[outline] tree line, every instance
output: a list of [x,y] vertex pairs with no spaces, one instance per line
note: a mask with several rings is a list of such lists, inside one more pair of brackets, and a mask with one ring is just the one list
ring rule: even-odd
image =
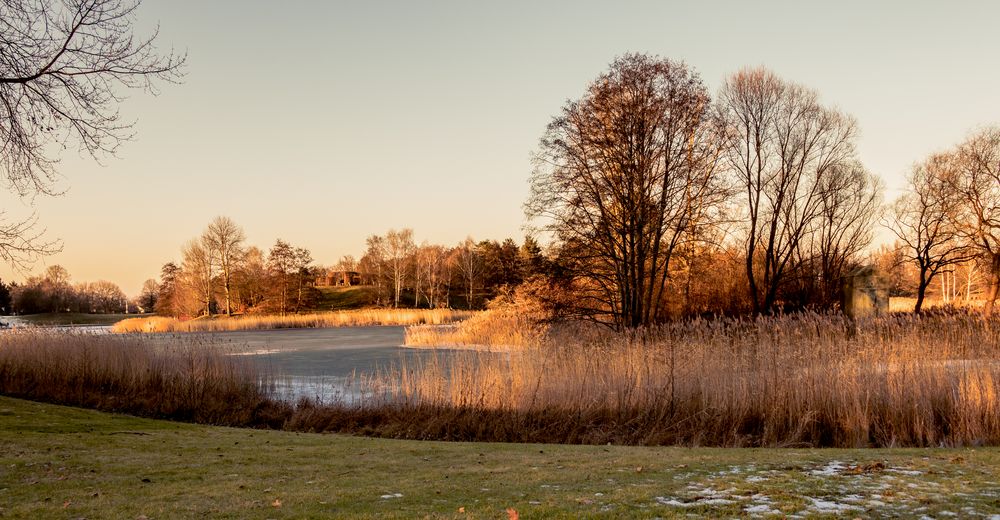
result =
[[4,314],[29,314],[66,312],[89,313],[119,313],[140,311],[139,303],[130,301],[118,285],[109,281],[84,282],[73,284],[69,272],[60,265],[52,265],[47,268],[43,274],[30,276],[22,283],[13,282],[8,285],[0,281],[0,311]]
[[992,280],[985,300],[989,313],[1000,283],[1000,129],[986,129],[952,151],[915,166],[908,193],[885,212],[882,180],[864,167],[857,154],[858,123],[852,116],[822,103],[817,92],[761,68],[747,68],[730,75],[713,98],[694,69],[682,63],[641,54],[621,56],[589,86],[582,98],[568,102],[549,124],[537,151],[526,213],[538,230],[551,238],[554,273],[548,293],[554,300],[560,288],[562,311],[621,328],[645,325],[685,314],[720,313],[764,314],[806,308],[837,308],[844,278],[860,265],[872,262],[868,249],[880,219],[899,235],[904,258],[919,265],[920,288],[948,263],[979,259]]
[[412,229],[390,230],[383,235],[371,235],[366,242],[366,249],[359,260],[349,254],[331,266],[316,265],[309,249],[292,245],[279,238],[268,251],[247,244],[243,229],[229,218],[220,216],[212,220],[200,236],[182,246],[180,263],[168,262],[162,266],[159,279],[146,280],[139,300],[159,314],[183,317],[209,316],[214,314],[275,313],[285,314],[316,310],[323,303],[317,281],[328,279],[332,273],[357,275],[356,282],[370,288],[371,304],[381,306],[431,308],[481,308],[499,292],[543,272],[546,259],[539,244],[529,236],[520,246],[509,238],[501,242],[486,240],[476,242],[470,237],[453,247],[425,242],[416,244]]

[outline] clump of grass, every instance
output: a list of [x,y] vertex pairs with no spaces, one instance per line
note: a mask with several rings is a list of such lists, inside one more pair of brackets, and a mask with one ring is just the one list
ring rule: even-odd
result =
[[445,325],[430,325],[410,326],[406,328],[404,345],[411,347],[438,347],[495,350],[501,351],[522,349],[539,343],[546,333],[548,327],[529,316],[505,309],[490,309],[455,324]]
[[157,317],[128,319],[117,323],[112,327],[112,332],[119,333],[190,332],[209,332],[249,330],[293,328],[312,328],[354,326],[442,324],[454,323],[472,316],[474,312],[445,309],[361,309],[357,310],[304,314],[220,317],[209,319],[180,320],[175,318]]
[[29,330],[6,332],[0,336],[0,394],[49,402],[151,417],[220,425],[280,427],[292,407],[268,397],[269,377],[248,361],[196,343],[177,343],[170,347],[151,347],[135,337]]

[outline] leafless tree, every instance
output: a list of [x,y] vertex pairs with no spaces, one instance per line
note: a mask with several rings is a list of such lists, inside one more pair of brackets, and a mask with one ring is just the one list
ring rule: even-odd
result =
[[[1,0],[0,5],[0,180],[11,190],[22,196],[39,193],[54,194],[53,184],[57,176],[58,150],[73,146],[96,159],[114,154],[120,144],[133,136],[133,123],[122,119],[117,108],[128,89],[143,89],[155,95],[157,82],[179,81],[185,57],[171,52],[161,54],[156,48],[156,31],[149,37],[136,37],[132,28],[139,2],[135,0]],[[0,257],[16,266],[22,266],[40,256],[60,251],[59,242],[45,240],[36,219],[32,217],[21,221],[0,221]]]
[[969,259],[971,251],[966,242],[959,239],[956,218],[961,205],[957,192],[949,185],[956,158],[951,154],[938,154],[932,156],[922,163],[915,165],[908,179],[908,189],[892,206],[892,218],[886,225],[899,239],[905,259],[914,263],[917,267],[918,277],[915,313],[921,312],[927,289],[935,276],[944,269]]
[[411,268],[412,258],[415,248],[412,229],[404,229],[400,231],[388,230],[384,241],[385,259],[393,286],[394,293],[393,306],[398,307],[401,299],[402,291],[408,280]]
[[973,134],[957,148],[955,165],[949,181],[951,187],[961,199],[960,210],[956,220],[960,234],[975,248],[987,268],[990,280],[984,308],[986,314],[992,314],[996,300],[1000,294],[1000,126],[983,129]]
[[457,272],[461,277],[466,290],[466,307],[471,309],[475,307],[475,297],[476,289],[481,285],[484,272],[484,265],[474,240],[470,237],[468,237],[453,250],[454,262]]
[[137,298],[137,305],[141,308],[141,312],[153,312],[157,304],[157,300],[160,290],[160,284],[154,279],[147,279],[144,282],[139,295]]
[[820,217],[836,183],[828,178],[841,173],[855,161],[856,124],[850,117],[821,105],[815,92],[798,85],[784,81],[769,71],[757,68],[741,70],[726,80],[718,100],[720,113],[727,126],[726,144],[728,164],[743,194],[746,213],[745,261],[753,312],[772,312],[804,239]]
[[302,310],[305,300],[305,291],[308,285],[312,283],[313,278],[313,272],[310,267],[313,261],[310,250],[300,247],[294,249],[294,261],[293,268],[295,273],[296,289],[296,298],[295,311],[298,312]]
[[424,300],[430,308],[436,308],[442,305],[443,288],[449,278],[447,260],[449,254],[443,246],[424,243],[418,249],[415,255],[417,259],[417,269],[418,275],[422,282]]
[[388,293],[388,287],[386,283],[385,276],[387,270],[386,265],[386,256],[387,258],[385,239],[377,235],[371,235],[366,240],[367,249],[359,263],[359,268],[367,282],[375,286],[376,303],[381,304],[385,304],[389,300]]
[[874,238],[874,226],[882,214],[883,202],[883,185],[882,180],[868,171],[857,161],[838,165],[831,173],[820,178],[818,215],[808,232],[802,258],[813,267],[809,270],[818,277],[818,292],[814,299],[825,305],[831,305],[839,300],[843,278],[852,262],[856,262]]
[[213,279],[215,275],[216,258],[206,241],[202,239],[196,239],[188,242],[182,249],[183,262],[182,267],[186,284],[197,296],[200,308],[199,312],[211,316],[213,310],[214,296],[214,286]]
[[217,216],[209,225],[203,234],[203,241],[206,247],[210,249],[218,261],[218,265],[221,271],[226,310],[226,315],[232,315],[232,281],[234,269],[239,262],[244,252],[243,245],[245,234],[242,228],[228,217]]
[[673,253],[700,213],[725,194],[715,167],[719,158],[709,96],[699,77],[684,64],[644,55],[626,55],[615,60],[609,70],[592,83],[581,100],[569,102],[549,125],[536,156],[536,168],[531,179],[531,195],[525,206],[528,217],[542,221],[542,228],[551,233],[564,259],[563,265],[578,282],[577,286],[591,288],[577,299],[582,314],[617,327],[635,327],[661,319],[663,295]]
[[236,299],[239,303],[239,307],[245,311],[253,309],[263,303],[267,298],[269,279],[266,260],[263,252],[257,246],[250,246],[244,251],[234,275],[234,284],[237,295]]

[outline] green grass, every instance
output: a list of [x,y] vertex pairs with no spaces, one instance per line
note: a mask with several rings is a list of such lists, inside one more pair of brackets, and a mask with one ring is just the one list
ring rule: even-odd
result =
[[374,288],[371,286],[347,286],[345,287],[318,287],[321,296],[317,306],[317,310],[340,310],[361,308],[373,305],[375,300]]
[[834,503],[851,516],[940,516],[946,511],[965,517],[1000,512],[1000,451],[993,449],[802,450],[798,449],[709,449],[424,442],[211,427],[134,418],[0,397],[0,517],[7,518],[283,518],[374,517],[417,518],[506,518],[510,507],[524,518],[631,517],[682,517],[689,514],[708,517],[750,516],[752,511],[835,515]]
[[[41,314],[36,314],[16,316],[13,321],[20,321],[25,322],[31,325],[42,326],[77,325],[110,325],[127,318],[132,318],[146,316],[150,316],[151,314],[122,314],[118,313],[112,314],[68,313],[43,313]],[[7,317],[2,317],[0,321],[12,321]]]

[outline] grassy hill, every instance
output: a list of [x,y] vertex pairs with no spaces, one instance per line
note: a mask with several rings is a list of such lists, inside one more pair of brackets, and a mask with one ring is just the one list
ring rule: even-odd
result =
[[355,309],[373,305],[375,300],[374,288],[371,286],[348,286],[344,287],[317,287],[321,294],[317,310],[342,310]]
[[14,518],[514,518],[513,510],[522,518],[721,517],[804,514],[823,516],[987,516],[1000,511],[996,493],[1000,476],[1000,452],[996,449],[915,449],[859,450],[644,448],[628,447],[424,442],[211,427],[143,419],[0,397],[0,517]]

